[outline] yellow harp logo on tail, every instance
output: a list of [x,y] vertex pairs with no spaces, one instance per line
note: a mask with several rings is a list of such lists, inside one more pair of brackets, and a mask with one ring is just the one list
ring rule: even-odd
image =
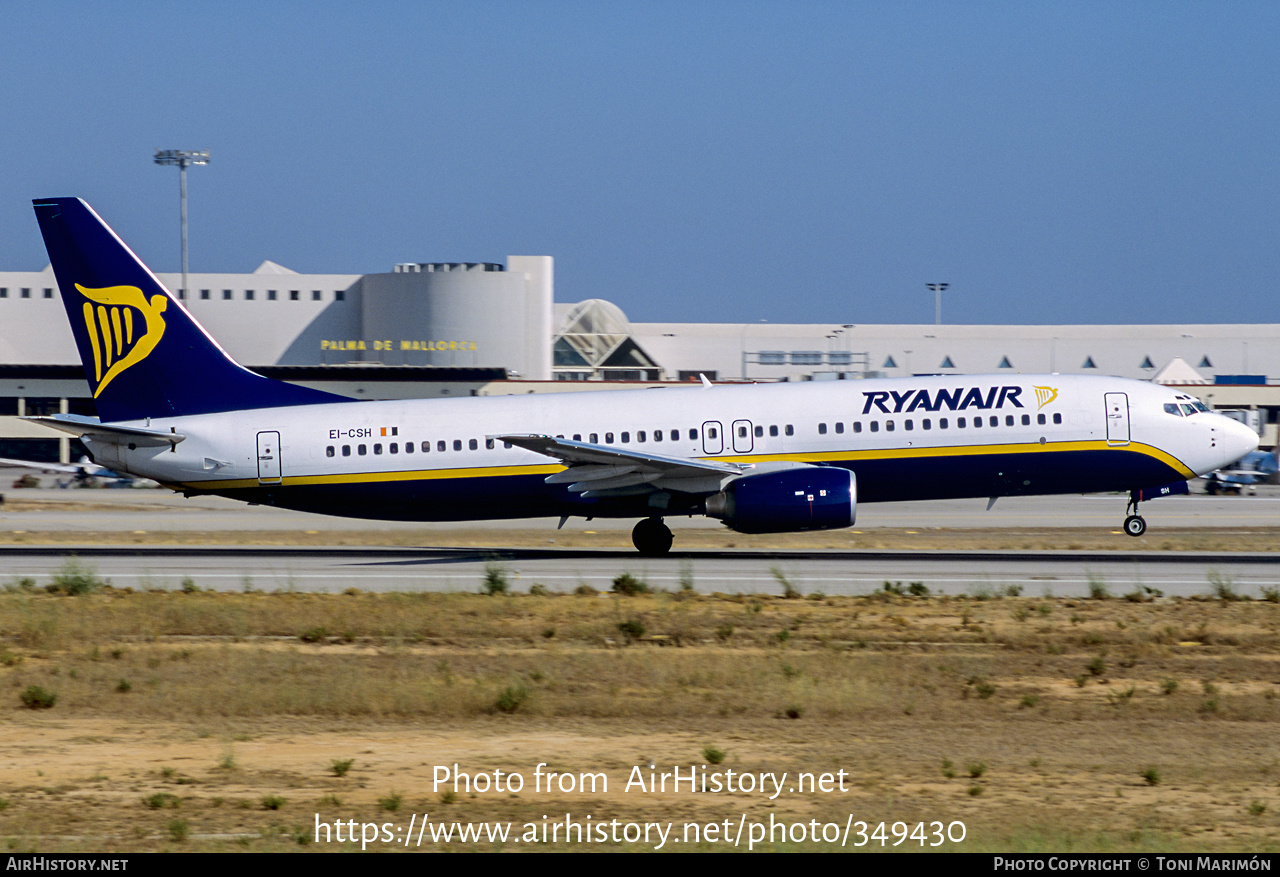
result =
[[1043,409],[1046,405],[1055,400],[1059,391],[1055,388],[1040,386],[1033,387],[1039,405],[1037,410]]
[[93,394],[95,399],[116,376],[145,359],[155,348],[163,336],[166,325],[162,316],[167,307],[166,296],[155,294],[149,302],[139,288],[132,286],[118,286],[91,290],[75,283],[78,291],[87,299],[83,306],[83,313],[93,355],[96,386]]

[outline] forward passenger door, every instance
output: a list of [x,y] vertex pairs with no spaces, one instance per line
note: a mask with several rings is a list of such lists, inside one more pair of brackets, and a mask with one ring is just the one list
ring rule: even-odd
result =
[[1114,446],[1127,445],[1130,441],[1130,427],[1127,394],[1123,393],[1106,393],[1104,397],[1106,412],[1107,434],[1107,443]]

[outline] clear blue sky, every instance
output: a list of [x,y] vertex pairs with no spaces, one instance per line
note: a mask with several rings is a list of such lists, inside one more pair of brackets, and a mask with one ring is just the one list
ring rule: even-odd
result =
[[36,270],[47,262],[29,203],[35,196],[84,196],[156,271],[179,269],[177,170],[152,165],[153,148],[212,149],[213,164],[190,171],[191,270],[248,272],[266,257],[302,272],[376,273],[400,261],[503,260],[508,253],[555,256],[558,301],[607,297],[638,321],[932,322],[931,281],[948,281],[945,322],[1280,322],[1280,4],[1273,2],[555,2],[24,2],[6,0],[0,20],[0,270]]

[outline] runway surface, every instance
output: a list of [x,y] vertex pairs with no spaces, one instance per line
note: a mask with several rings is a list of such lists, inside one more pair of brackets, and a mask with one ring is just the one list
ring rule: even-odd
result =
[[[481,526],[499,531],[508,528],[544,528],[553,536],[557,518],[525,519],[476,523],[405,523],[338,518],[242,503],[217,497],[186,497],[161,489],[3,490],[7,503],[0,505],[0,530],[33,532],[48,531],[222,531],[362,529],[422,533],[428,545],[431,533]],[[1127,496],[1117,494],[1001,498],[988,512],[985,499],[865,504],[857,508],[858,529],[914,527],[929,528],[1085,527],[1118,529],[1124,517]],[[1280,487],[1262,486],[1257,496],[1227,497],[1197,494],[1167,498],[1145,503],[1141,510],[1150,527],[1243,527],[1280,525]],[[571,519],[565,527],[571,530],[631,529],[634,520]],[[673,529],[723,528],[718,521],[702,517],[671,519]],[[12,511],[5,506],[21,503],[47,505],[49,510]]]
[[[841,550],[812,551],[680,550],[680,531],[722,527],[707,518],[675,518],[676,547],[670,558],[646,559],[629,550],[555,548],[556,519],[449,524],[394,523],[333,518],[206,497],[185,498],[164,490],[103,489],[95,490],[7,490],[0,511],[0,529],[38,543],[40,533],[210,533],[380,531],[410,535],[412,548],[174,548],[143,546],[34,548],[19,544],[0,548],[0,586],[29,578],[42,587],[75,555],[118,587],[180,589],[185,578],[204,589],[338,592],[351,587],[372,591],[479,591],[487,563],[500,563],[508,572],[515,591],[537,584],[567,593],[583,585],[607,592],[615,576],[627,571],[657,588],[676,590],[689,581],[699,592],[782,593],[779,574],[804,593],[863,594],[882,589],[884,582],[921,582],[933,592],[982,595],[1019,587],[1023,596],[1083,596],[1099,582],[1117,597],[1146,586],[1173,597],[1212,593],[1214,581],[1230,581],[1238,592],[1254,597],[1280,585],[1280,554],[1206,554],[1148,551],[972,552]],[[1120,495],[1003,498],[989,512],[983,499],[866,505],[859,508],[857,530],[872,533],[877,529],[1093,528],[1114,533],[1122,520],[1126,498]],[[1150,529],[1182,527],[1223,530],[1280,525],[1280,487],[1263,487],[1252,497],[1177,496],[1143,505]],[[492,534],[494,549],[437,548],[461,528]],[[546,530],[547,548],[503,550],[505,530]],[[570,520],[567,531],[629,530],[634,521]]]
[[886,582],[921,582],[934,593],[996,596],[1016,587],[1022,596],[1083,597],[1100,583],[1115,597],[1151,587],[1167,596],[1212,595],[1215,581],[1229,584],[1238,594],[1259,599],[1266,589],[1280,588],[1280,558],[1257,554],[1211,555],[1182,553],[1052,552],[694,551],[653,560],[625,551],[565,549],[510,550],[438,549],[316,549],[95,547],[34,549],[21,546],[0,547],[0,566],[9,585],[27,576],[44,586],[74,557],[117,587],[180,589],[186,581],[204,590],[340,592],[352,587],[368,591],[478,592],[489,565],[497,564],[509,575],[512,591],[526,591],[535,583],[557,592],[572,592],[583,584],[607,593],[615,577],[626,571],[655,588],[676,591],[687,582],[698,592],[782,594],[780,575],[804,594],[857,595],[880,591]]

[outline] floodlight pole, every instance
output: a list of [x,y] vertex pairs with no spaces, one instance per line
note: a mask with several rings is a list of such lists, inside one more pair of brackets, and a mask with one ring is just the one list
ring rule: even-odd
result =
[[207,165],[210,160],[209,150],[190,151],[182,150],[164,150],[157,148],[155,152],[154,161],[157,165],[170,166],[177,165],[180,170],[181,251],[182,283],[180,298],[185,298],[188,286],[188,254],[187,189],[186,168],[190,165]]
[[949,285],[948,283],[927,283],[926,287],[935,293],[935,325],[941,325],[941,293],[947,289]]

